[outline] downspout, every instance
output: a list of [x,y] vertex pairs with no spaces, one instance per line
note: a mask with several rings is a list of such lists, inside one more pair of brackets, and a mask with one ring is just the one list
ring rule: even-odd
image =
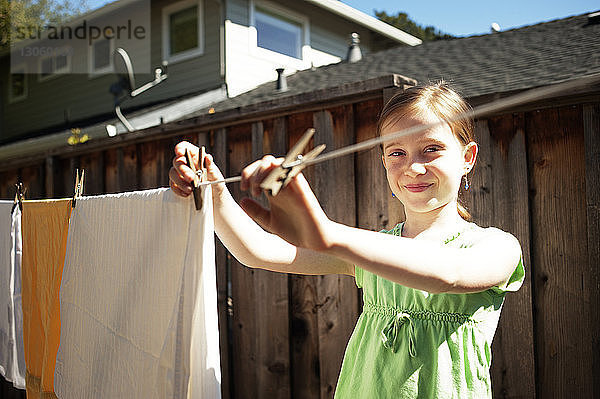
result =
[[219,5],[220,10],[219,33],[219,58],[220,76],[226,91],[227,97],[229,96],[228,88],[226,78],[226,33],[225,24],[227,9],[227,0],[215,0]]

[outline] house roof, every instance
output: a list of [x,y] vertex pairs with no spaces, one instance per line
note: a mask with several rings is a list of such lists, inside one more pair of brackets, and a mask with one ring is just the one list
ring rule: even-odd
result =
[[[214,111],[218,112],[270,100],[278,96],[290,96],[397,73],[415,79],[421,83],[442,79],[450,83],[467,98],[543,86],[577,78],[600,72],[600,23],[583,14],[571,17],[491,34],[423,43],[415,47],[402,46],[372,54],[355,63],[342,62],[310,70],[301,71],[287,77],[288,92],[276,93],[274,82],[265,83],[253,90],[213,105]],[[201,111],[190,116],[198,115],[205,111]]]

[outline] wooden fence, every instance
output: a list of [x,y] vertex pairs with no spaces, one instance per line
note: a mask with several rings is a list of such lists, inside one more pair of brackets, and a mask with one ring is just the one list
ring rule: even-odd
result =
[[[600,100],[588,101],[574,99],[554,108],[551,103],[477,120],[476,135],[481,147],[478,164],[473,173],[471,189],[460,193],[478,224],[493,225],[514,233],[522,244],[527,276],[521,291],[508,295],[493,346],[493,391],[496,398],[566,397],[591,398],[600,395],[599,291],[600,237]],[[332,398],[344,350],[362,305],[359,291],[350,277],[288,275],[244,268],[219,243],[217,247],[218,297],[224,398]],[[321,102],[304,97],[305,103],[227,120],[205,123],[197,120],[178,131],[155,132],[150,136],[138,135],[131,139],[112,139],[101,146],[71,149],[22,164],[0,165],[0,197],[12,200],[17,177],[23,180],[30,198],[62,197],[72,195],[75,167],[86,168],[85,195],[90,195],[166,186],[174,144],[183,139],[207,146],[226,176],[238,175],[244,166],[264,153],[284,154],[308,127],[316,127],[314,143],[326,143],[330,150],[373,137],[377,115],[391,89],[380,88],[359,96],[347,95]],[[329,217],[340,222],[374,230],[391,227],[403,218],[401,207],[388,190],[378,148],[310,167],[305,172]],[[244,195],[235,183],[229,187],[237,199]]]

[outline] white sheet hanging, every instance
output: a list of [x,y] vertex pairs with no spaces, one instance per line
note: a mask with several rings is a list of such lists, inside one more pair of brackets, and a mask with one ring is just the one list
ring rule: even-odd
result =
[[23,342],[21,295],[21,214],[18,207],[13,207],[13,201],[0,201],[0,372],[5,379],[13,384],[16,388],[25,389],[25,368]]
[[196,211],[191,198],[184,199],[176,196],[168,189],[153,190],[83,198],[78,200],[72,214],[60,295],[61,335],[54,380],[55,392],[59,398],[220,398],[220,368],[212,205],[210,190],[203,190],[203,211]]

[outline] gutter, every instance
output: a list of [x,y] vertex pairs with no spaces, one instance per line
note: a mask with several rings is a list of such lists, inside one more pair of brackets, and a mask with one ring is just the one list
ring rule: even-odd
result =
[[304,0],[318,7],[323,8],[344,18],[352,21],[398,42],[412,46],[421,44],[422,40],[388,24],[364,13],[337,0]]

